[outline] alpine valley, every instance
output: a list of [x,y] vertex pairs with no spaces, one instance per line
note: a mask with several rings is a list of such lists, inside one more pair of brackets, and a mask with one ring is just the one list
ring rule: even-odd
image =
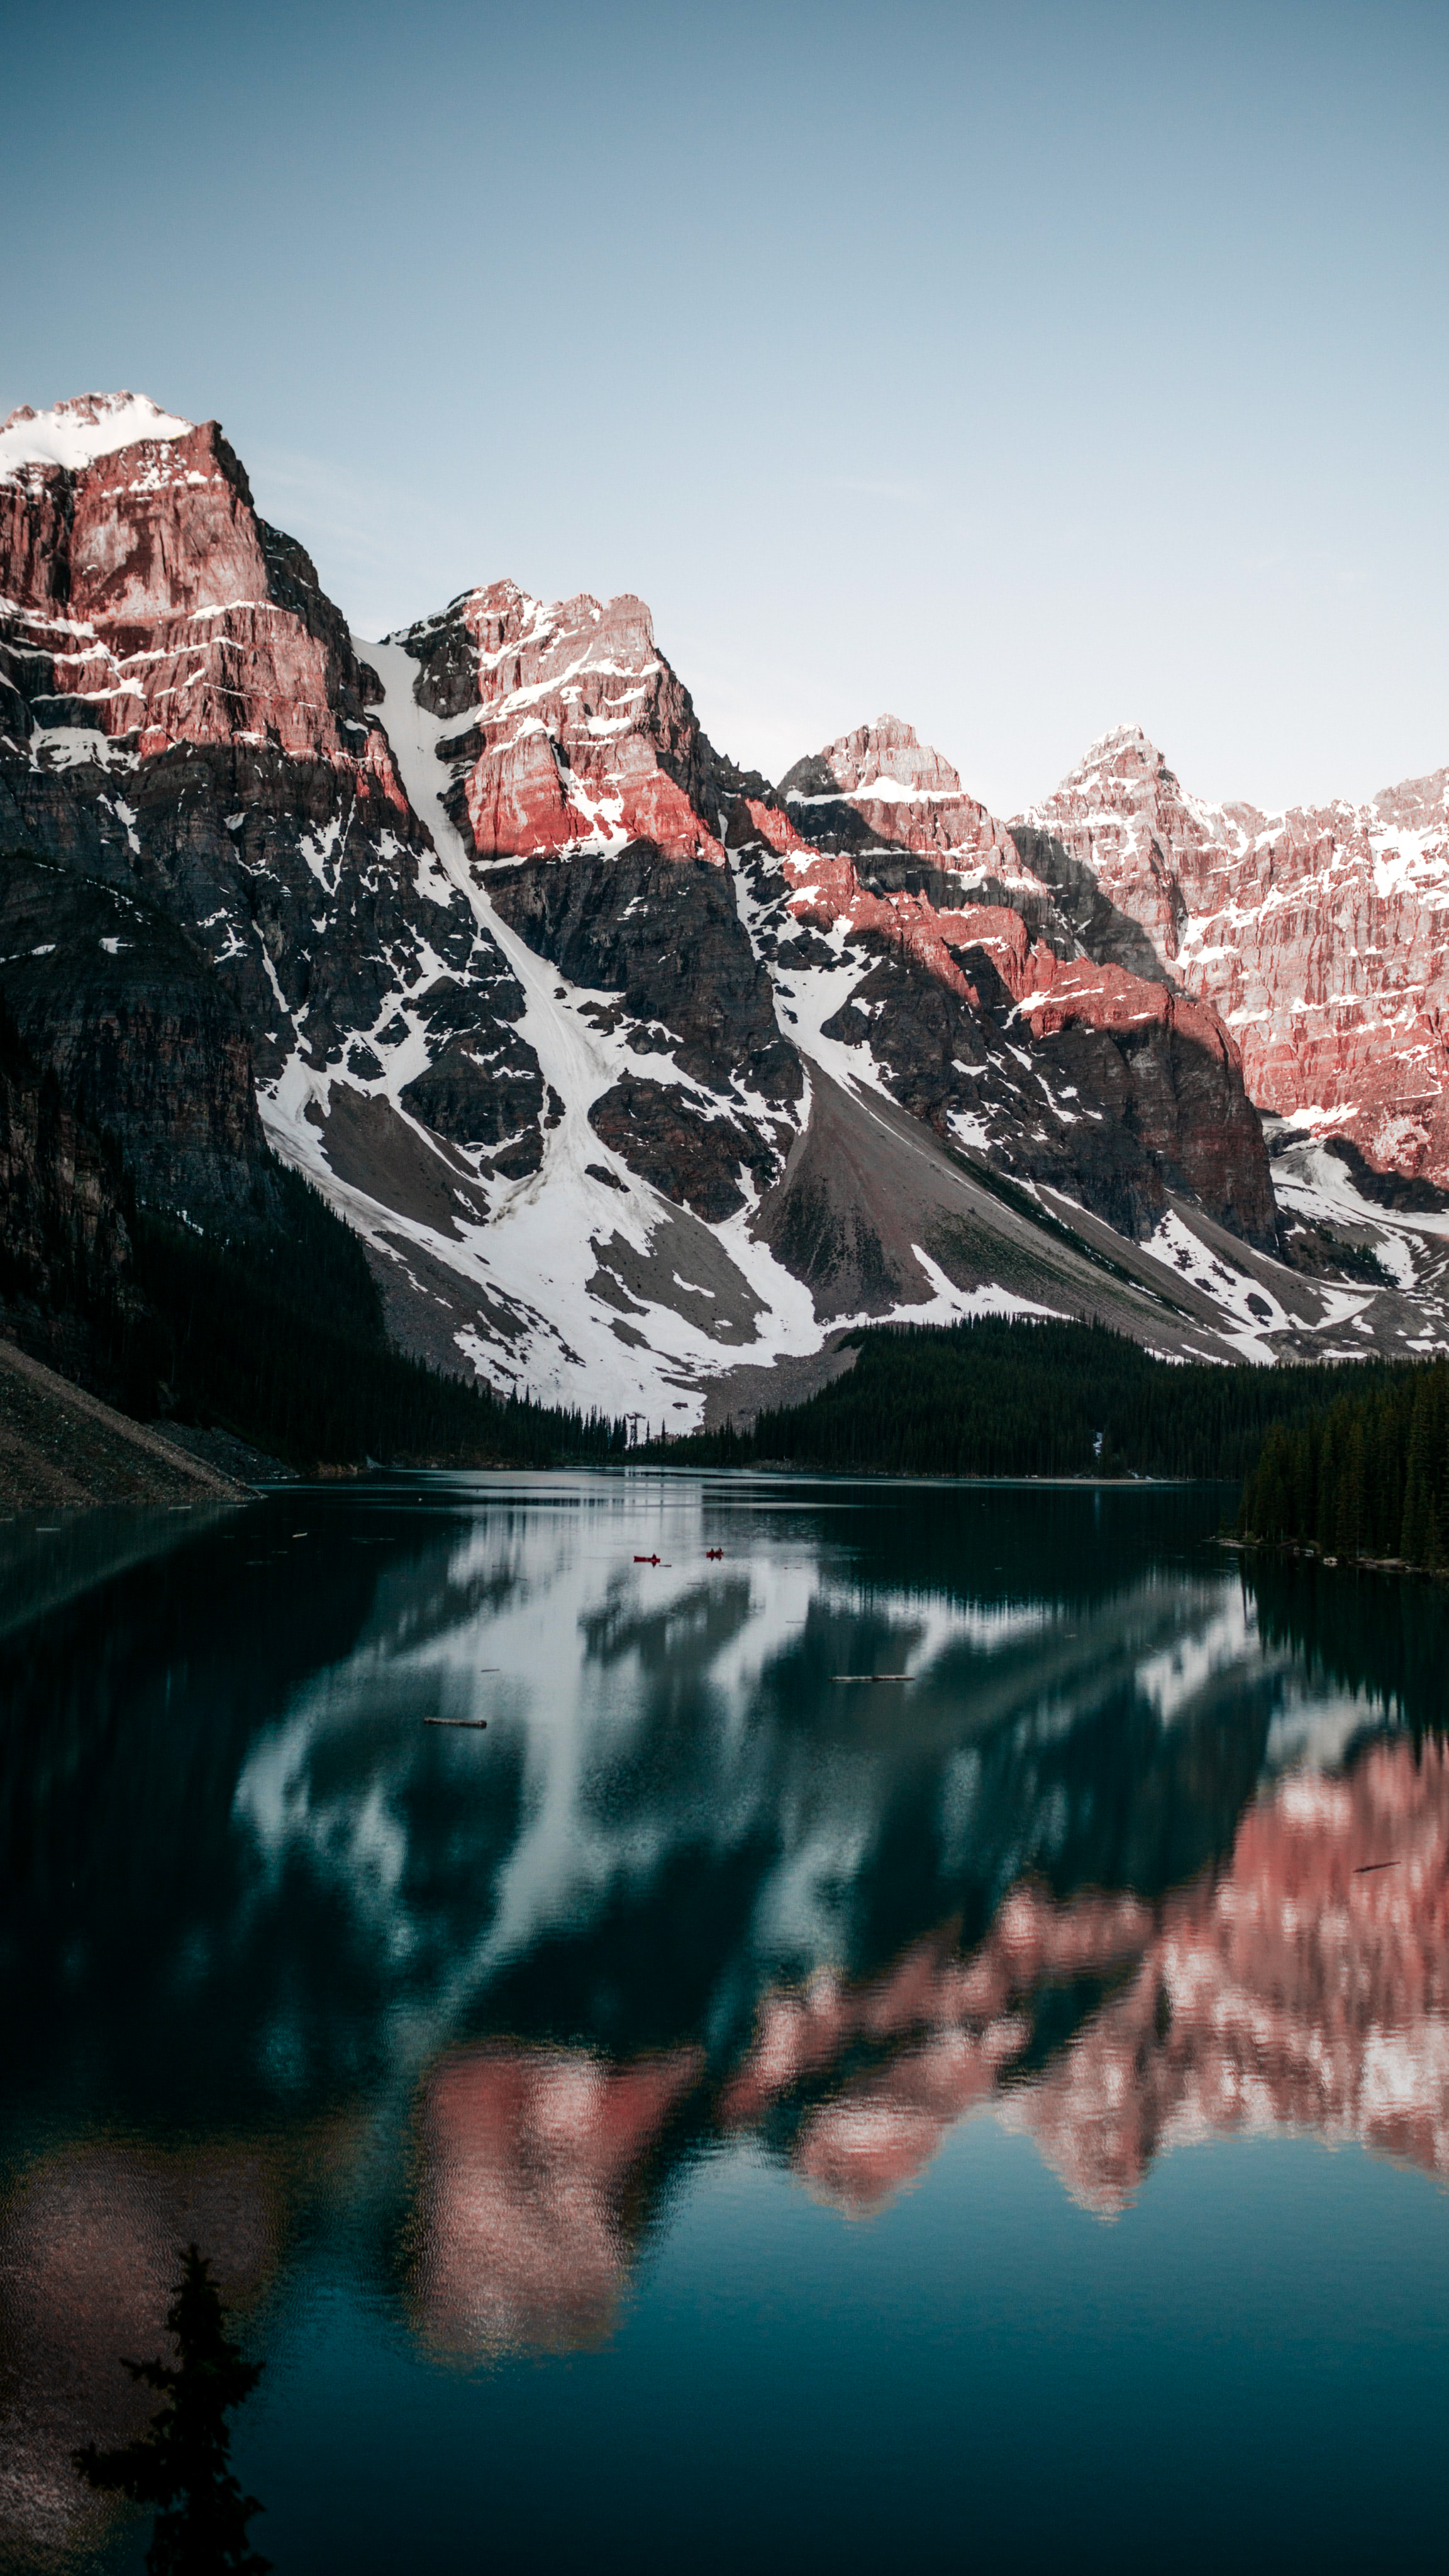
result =
[[885,715],[804,756],[774,785],[713,748],[639,598],[539,600],[498,579],[381,641],[353,637],[300,546],[261,519],[226,437],[124,392],[13,413],[0,436],[0,994],[16,1045],[0,1104],[7,1313],[45,1306],[60,1248],[123,1265],[127,1200],[246,1251],[284,1220],[288,1170],[303,1174],[362,1241],[400,1348],[501,1391],[682,1430],[802,1396],[850,1362],[841,1337],[860,1323],[1006,1313],[1098,1318],[1162,1355],[1283,1362],[1449,1346],[1449,769],[1350,805],[1275,814],[1197,800],[1134,728],[1099,741],[1051,798],[1010,822],[993,817],[907,723]]

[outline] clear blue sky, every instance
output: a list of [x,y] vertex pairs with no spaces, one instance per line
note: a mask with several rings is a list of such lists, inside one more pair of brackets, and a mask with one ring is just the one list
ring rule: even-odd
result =
[[5,0],[5,249],[0,264],[0,409],[123,384],[228,429],[265,512],[298,535],[363,633],[427,612],[466,584],[508,573],[539,592],[639,590],[714,739],[770,771],[885,707],[913,720],[1002,813],[1045,791],[1100,730],[1140,720],[1193,788],[1270,803],[1373,788],[1449,760],[1445,375],[1449,375],[1449,6],[1257,0],[1257,5],[754,6],[374,5],[43,7]]

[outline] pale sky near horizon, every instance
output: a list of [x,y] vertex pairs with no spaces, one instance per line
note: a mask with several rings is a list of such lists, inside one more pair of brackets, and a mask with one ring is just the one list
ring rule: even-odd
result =
[[887,708],[913,721],[1000,814],[1040,796],[1109,725],[1140,721],[1191,789],[1268,806],[1373,790],[1449,762],[1445,425],[1449,348],[1449,10],[1441,0],[1200,5],[736,5],[310,5],[43,12],[4,0],[8,84],[6,250],[0,269],[0,411],[123,384],[228,430],[265,514],[301,538],[359,632],[375,635],[504,573],[543,595],[639,591],[716,744],[776,777],[801,753]]

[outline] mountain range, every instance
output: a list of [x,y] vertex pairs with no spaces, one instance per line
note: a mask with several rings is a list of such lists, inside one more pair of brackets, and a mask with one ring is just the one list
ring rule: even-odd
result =
[[886,714],[805,755],[774,784],[713,748],[639,598],[541,600],[495,580],[380,641],[353,636],[300,545],[262,519],[227,438],[126,392],[15,412],[0,430],[0,1000],[39,1083],[0,1071],[0,1193],[14,1254],[0,1296],[42,1298],[62,1240],[105,1262],[125,1235],[106,1152],[144,1205],[237,1249],[284,1221],[277,1162],[303,1173],[362,1240],[401,1348],[491,1386],[680,1430],[804,1393],[849,1363],[841,1335],[861,1321],[1018,1312],[1097,1317],[1164,1355],[1274,1360],[1419,1351],[1448,1343],[1449,769],[1350,804],[1267,814],[1194,798],[1135,727],[1105,736],[1041,805],[1002,821],[906,723]]

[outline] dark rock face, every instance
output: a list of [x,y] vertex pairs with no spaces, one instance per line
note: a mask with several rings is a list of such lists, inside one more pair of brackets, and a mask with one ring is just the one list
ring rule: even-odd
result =
[[1396,1211],[1442,1214],[1449,1213],[1449,1191],[1426,1179],[1376,1169],[1350,1137],[1329,1138],[1325,1150],[1347,1167],[1357,1192],[1372,1203]]
[[741,1085],[773,1103],[798,1099],[802,1079],[795,1050],[781,1034],[774,1012],[771,985],[741,928],[729,874],[712,864],[667,859],[649,842],[635,842],[618,858],[583,857],[490,870],[487,889],[500,916],[576,986],[619,994],[623,1017],[641,1031],[653,1023],[668,1034],[668,1052],[689,1077],[725,1094]]
[[[1089,963],[1053,900],[1034,935],[1030,902],[959,901],[960,873],[873,842],[867,860],[840,848],[833,801],[797,793],[789,811],[741,802],[729,834],[750,884],[755,942],[787,976],[858,965],[859,977],[821,1027],[823,1037],[860,1049],[895,1099],[944,1139],[983,1154],[1001,1170],[1054,1185],[1126,1234],[1142,1239],[1162,1220],[1170,1191],[1185,1191],[1230,1230],[1263,1247],[1275,1244],[1277,1219],[1261,1126],[1244,1092],[1238,1052],[1214,1012],[1120,966]],[[817,848],[813,835],[823,814],[829,846]],[[835,745],[829,768],[845,766]]]
[[[585,996],[578,1009],[597,1035],[616,1042],[622,1071],[589,1112],[596,1131],[634,1172],[674,1201],[716,1221],[736,1212],[781,1170],[804,1085],[797,1051],[779,1028],[769,973],[743,927],[717,832],[743,778],[703,737],[689,695],[656,647],[647,610],[634,598],[542,604],[502,582],[456,599],[445,612],[396,639],[417,664],[416,699],[436,717],[472,717],[438,743],[452,776],[444,801],[499,918]],[[639,1057],[659,1059],[658,1078],[639,1067]]]
[[684,1087],[629,1077],[617,1084],[594,1105],[589,1116],[597,1135],[642,1179],[707,1222],[722,1222],[746,1204],[739,1180],[742,1170],[749,1171],[759,1191],[767,1189],[783,1167],[783,1154],[759,1130],[740,1120],[715,1114],[707,1098]]
[[[1094,1018],[1048,1007],[1030,1021],[1033,1075],[1058,1116],[1020,1129],[1012,1143],[1016,1168],[1066,1191],[1127,1235],[1142,1238],[1160,1221],[1169,1191],[1187,1194],[1231,1232],[1265,1248],[1276,1243],[1276,1214],[1261,1126],[1243,1090],[1241,1070],[1212,1015],[1163,992],[1161,1009],[1148,1015],[1129,993],[1126,1008]],[[962,956],[986,1015],[999,1035],[998,1064],[1017,1010],[1013,998],[980,950]],[[1060,1111],[1073,1102],[1076,1114],[1063,1127]]]
[[[1135,1238],[1149,1233],[1164,1211],[1169,1181],[1127,1122],[1131,1078],[1127,1060],[1100,1033],[1076,1029],[1050,1047],[1032,1049],[1029,1072],[1011,1052],[1012,995],[980,947],[956,952],[963,975],[970,978],[970,997],[958,994],[910,957],[880,951],[872,939],[861,948],[877,950],[850,1002],[825,1025],[824,1034],[868,1049],[886,1070],[892,1096],[945,1140],[960,1132],[953,1120],[974,1131],[970,1139],[1005,1171],[1054,1184]],[[1085,1113],[1069,1105],[1085,1097],[1094,1105]]]
[[[522,992],[461,898],[441,880],[416,818],[396,808],[373,773],[349,774],[331,762],[240,741],[226,744],[177,744],[121,774],[84,758],[59,769],[0,758],[0,848],[27,849],[140,894],[184,926],[235,998],[255,1041],[258,1080],[274,1079],[296,1047],[317,1067],[342,1067],[354,1040],[370,1041],[380,1071],[404,1030],[386,1036],[395,1014],[415,1007],[431,1027],[430,992],[447,980],[445,1045],[458,1035],[459,994],[476,994],[475,1032],[485,1051],[508,1047],[528,1080],[511,1023],[523,1010]],[[534,1064],[535,1116],[542,1091]]]
[[640,841],[619,856],[546,859],[490,870],[488,890],[501,917],[576,986],[620,998],[589,1013],[600,1033],[623,1037],[633,1054],[665,1056],[688,1078],[684,1085],[629,1076],[613,1087],[590,1111],[595,1130],[636,1173],[707,1220],[723,1219],[745,1204],[742,1171],[766,1188],[781,1167],[791,1131],[787,1116],[804,1089],[799,1059],[776,1022],[771,984],[740,923],[730,876],[713,863],[666,858],[655,845]]
[[1057,910],[1079,948],[1095,962],[1115,964],[1145,980],[1168,984],[1172,978],[1148,931],[1110,899],[1092,868],[1049,831],[1028,822],[1014,821],[1009,829],[1024,866],[1052,892]]
[[267,1155],[255,1097],[251,1043],[241,1011],[194,946],[166,915],[131,895],[42,861],[0,860],[0,993],[31,1056],[53,1072],[80,1120],[115,1137],[144,1195],[189,1213],[224,1212],[233,1220],[265,1202]]
[[544,1088],[536,1057],[511,1023],[522,1008],[522,991],[496,949],[479,940],[470,984],[442,976],[419,996],[417,1008],[430,1041],[438,1047],[425,1073],[414,1078],[399,1094],[402,1106],[435,1132],[462,1146],[490,1148],[489,1170],[517,1178],[541,1167]]
[[51,1328],[42,1338],[51,1343],[67,1318],[85,1314],[105,1298],[126,1301],[131,1254],[117,1168],[67,1103],[54,1072],[42,1072],[0,999],[0,1319],[31,1342],[36,1321]]

